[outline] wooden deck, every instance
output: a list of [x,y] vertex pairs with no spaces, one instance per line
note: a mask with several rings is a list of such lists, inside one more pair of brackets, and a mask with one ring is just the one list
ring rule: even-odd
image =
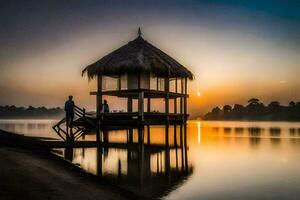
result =
[[[185,119],[187,119],[188,115],[180,114],[168,113],[170,114],[162,113],[156,113],[150,112],[152,113],[145,112],[144,115],[144,120],[141,120],[138,112],[124,113],[120,112],[118,113],[101,113],[101,121],[100,123],[103,130],[126,129],[135,128],[141,125],[167,125],[165,124],[174,125],[179,125],[184,123]],[[76,126],[89,126],[85,121],[80,118],[76,120],[75,119],[74,124]],[[90,121],[91,121],[95,124],[97,124],[97,119],[94,115],[94,117],[88,117]],[[90,129],[95,128],[95,125],[94,127],[90,126]]]

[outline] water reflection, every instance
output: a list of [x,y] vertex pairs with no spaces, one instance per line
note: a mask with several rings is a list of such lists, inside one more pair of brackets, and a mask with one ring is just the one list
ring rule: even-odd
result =
[[248,127],[248,132],[250,136],[257,137],[259,137],[261,135],[262,129],[259,127],[250,127],[249,129]]
[[[113,137],[110,138],[110,132],[103,132],[103,141],[99,147],[91,149],[73,149],[65,149],[65,158],[81,165],[82,167],[100,177],[116,184],[121,187],[129,190],[149,198],[160,198],[183,183],[193,171],[193,167],[190,166],[188,160],[187,136],[186,132],[187,128],[186,125],[170,127],[168,126],[160,127],[160,132],[147,127],[141,132],[134,130],[121,131],[118,133],[127,135],[126,141],[117,143],[113,141]],[[156,141],[151,135],[156,135],[159,134],[165,134],[165,139],[164,143]],[[134,143],[134,133],[138,134],[139,140]],[[85,150],[90,150],[89,154],[85,153]],[[92,150],[95,155],[90,155]],[[198,130],[200,130],[200,124],[198,124]],[[95,169],[90,167],[95,165]]]
[[[145,127],[144,134],[140,135],[137,130],[111,131],[105,137],[107,142],[99,148],[77,148],[72,150],[56,149],[55,153],[64,155],[71,161],[91,173],[116,183],[120,186],[143,195],[156,198],[178,200],[187,199],[297,199],[300,195],[300,176],[299,172],[300,164],[300,122],[224,122],[190,121],[186,127],[170,126],[168,131],[169,137],[165,137],[166,131],[165,127]],[[14,129],[23,133],[38,136],[55,136],[51,128],[52,121],[47,122],[38,120],[34,121],[19,120],[11,121],[0,121],[0,128]],[[86,135],[85,140],[95,140],[95,135]],[[231,128],[230,134],[225,133],[225,128]],[[28,129],[28,123],[36,125]],[[139,143],[139,136],[143,139],[143,143]],[[47,123],[46,127],[37,124]]]
[[281,138],[277,138],[271,137],[273,138],[270,138],[272,145],[279,145],[281,142]]
[[272,127],[268,130],[270,131],[270,135],[274,137],[276,137],[280,136],[281,132],[281,129],[277,127]]
[[11,132],[29,135],[30,136],[43,137],[47,137],[58,138],[58,136],[54,133],[52,129],[52,125],[57,121],[55,120],[47,120],[43,119],[43,120],[23,119],[3,119],[5,120],[0,120],[0,129],[2,129]]
[[295,128],[291,128],[289,129],[290,135],[294,136],[296,133],[296,129]]
[[257,137],[249,137],[250,144],[254,146],[258,146],[261,140],[261,138]]
[[224,133],[230,134],[229,133],[231,132],[231,128],[229,127],[224,127]]
[[219,131],[219,127],[214,127],[212,128],[213,132],[218,132]]
[[235,129],[235,133],[239,134],[243,133],[244,129],[243,127],[236,127]]

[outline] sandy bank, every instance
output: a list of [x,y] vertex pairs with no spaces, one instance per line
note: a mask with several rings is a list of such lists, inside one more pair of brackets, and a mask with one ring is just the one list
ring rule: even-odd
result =
[[[82,199],[86,200],[93,199],[113,199],[139,199],[131,193],[116,187],[103,181],[97,177],[86,173],[82,171],[77,167],[49,153],[47,149],[41,148],[19,148],[22,140],[18,138],[18,148],[7,145],[13,141],[8,141],[7,137],[0,137],[1,140],[0,145],[0,199],[56,199],[73,199],[71,200]],[[0,131],[0,135],[4,136],[2,131]],[[2,142],[4,138],[6,142]]]
[[0,199],[87,199],[126,199],[120,191],[109,186],[90,180],[83,175],[79,173],[69,169],[57,160],[54,160],[41,155],[36,155],[29,151],[6,147],[2,147],[0,150],[0,158],[1,162],[0,167]]

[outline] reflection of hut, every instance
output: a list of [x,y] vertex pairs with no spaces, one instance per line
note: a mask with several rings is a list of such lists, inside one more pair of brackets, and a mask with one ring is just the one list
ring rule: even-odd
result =
[[296,129],[294,128],[290,128],[289,130],[291,135],[295,135],[296,131]]
[[248,129],[249,135],[254,136],[260,136],[262,129],[259,127],[249,127]]
[[243,127],[236,127],[235,129],[235,133],[243,133],[244,129]]
[[228,133],[227,134],[231,132],[231,128],[229,127],[224,127],[224,133]]
[[[111,143],[107,143],[108,149],[114,149],[119,148],[126,149],[127,153],[126,160],[126,167],[121,165],[119,161],[118,170],[114,172],[112,171],[108,173],[103,170],[103,164],[106,162],[104,158],[104,153],[100,147],[97,157],[97,175],[111,182],[113,182],[117,185],[144,197],[152,199],[159,199],[178,187],[190,176],[193,171],[193,167],[188,164],[187,150],[187,145],[175,145],[170,146],[165,144],[140,144],[132,143],[125,145],[121,145],[115,146]],[[128,170],[124,173],[120,174],[122,166],[123,167]],[[182,128],[179,132],[184,132],[187,130]],[[183,137],[186,141],[186,134],[182,133]]]
[[[96,78],[98,83],[97,91],[90,93],[97,96],[97,118],[101,123],[104,129],[114,128],[126,125],[127,127],[140,125],[141,124],[156,125],[168,123],[173,124],[183,123],[187,118],[187,83],[188,79],[193,79],[193,75],[190,71],[168,55],[142,38],[140,30],[137,38],[102,58],[96,62],[86,67],[82,72],[92,79]],[[117,113],[101,113],[102,95],[114,96],[127,99],[127,112]],[[151,108],[151,99],[159,98],[164,100],[164,112],[159,113]],[[133,111],[133,101],[137,101],[138,107],[137,111]],[[170,104],[171,100],[174,106],[173,113],[170,113]],[[143,105],[145,100],[147,106]]]
[[273,136],[279,136],[281,133],[281,128],[273,127],[274,128],[270,128],[270,135]]

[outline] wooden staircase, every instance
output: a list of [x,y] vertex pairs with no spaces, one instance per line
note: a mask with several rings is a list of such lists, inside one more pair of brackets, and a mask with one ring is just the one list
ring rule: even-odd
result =
[[63,141],[75,141],[86,134],[89,130],[97,126],[96,125],[91,119],[92,115],[93,114],[86,113],[84,108],[80,108],[77,106],[74,107],[74,117],[73,121],[72,126],[68,125],[65,117],[52,127],[53,129]]

